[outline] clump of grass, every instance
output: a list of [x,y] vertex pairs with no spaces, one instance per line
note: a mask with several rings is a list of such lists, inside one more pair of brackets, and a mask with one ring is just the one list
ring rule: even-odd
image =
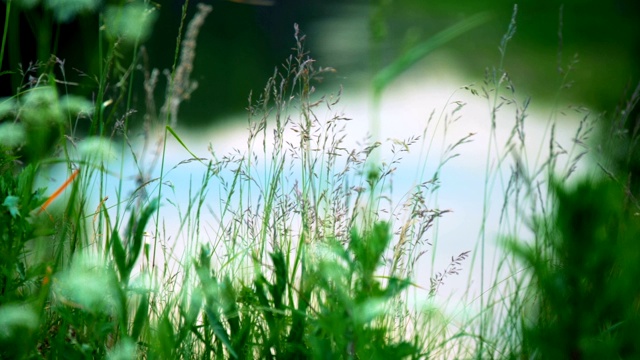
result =
[[[638,325],[637,288],[633,285],[640,271],[638,260],[640,255],[634,242],[638,235],[638,205],[632,179],[635,171],[631,154],[636,151],[637,133],[626,129],[637,127],[638,119],[630,117],[637,102],[637,90],[625,104],[610,115],[601,115],[599,124],[601,131],[594,146],[584,141],[579,142],[587,149],[597,166],[590,177],[568,186],[556,178],[551,181],[552,206],[535,218],[536,248],[511,243],[515,255],[526,264],[531,278],[530,313],[514,317],[522,320],[521,346],[520,353],[525,356],[538,356],[551,359],[570,358],[632,358],[638,356],[638,348],[632,334]],[[630,179],[623,183],[622,178]]]
[[[634,356],[636,349],[627,335],[631,330],[618,332],[618,327],[636,326],[637,310],[634,304],[637,295],[625,285],[637,275],[638,267],[627,260],[638,256],[626,238],[637,231],[632,215],[637,208],[631,195],[621,196],[626,186],[602,180],[602,173],[585,172],[596,179],[577,180],[577,184],[572,185],[578,165],[585,158],[600,153],[600,168],[613,179],[618,178],[605,168],[628,169],[627,163],[611,151],[610,140],[593,143],[592,134],[597,125],[607,129],[628,126],[626,120],[610,123],[605,116],[592,113],[584,107],[571,106],[566,110],[554,109],[548,119],[546,130],[547,144],[534,156],[528,153],[525,126],[530,99],[519,101],[508,72],[501,67],[488,72],[485,82],[480,91],[470,88],[475,93],[490,101],[492,129],[496,128],[495,121],[497,112],[513,107],[515,116],[513,128],[504,144],[499,144],[496,132],[492,132],[488,147],[485,207],[495,186],[500,186],[504,197],[499,226],[508,251],[494,264],[483,263],[484,251],[479,251],[481,272],[490,271],[490,282],[482,285],[481,293],[474,301],[480,301],[480,315],[466,323],[464,329],[478,329],[474,353],[479,357],[602,358]],[[568,147],[557,137],[556,126],[567,110],[582,116]],[[561,67],[558,97],[568,88],[570,70],[578,63],[575,56],[568,65]],[[514,16],[500,46],[500,54],[504,57],[507,45],[515,33],[517,8],[514,8]],[[486,242],[483,225],[479,247],[484,247]],[[502,170],[511,157],[510,172]],[[629,112],[634,104],[633,96],[626,106]],[[632,145],[624,148],[628,155],[635,149]],[[618,299],[613,293],[626,294]]]
[[533,325],[525,327],[523,335],[523,355],[537,354],[545,358],[591,358],[636,357],[639,351],[633,334],[638,325],[640,319],[637,307],[638,291],[633,284],[640,273],[638,262],[640,255],[634,242],[638,235],[638,225],[633,212],[626,208],[624,194],[620,186],[608,181],[597,183],[585,181],[580,183],[573,189],[556,188],[557,209],[554,213],[554,232],[547,233],[549,249],[543,253],[520,247],[519,254],[531,268],[539,296],[537,303],[537,316],[531,320]]
[[[529,154],[525,125],[531,99],[520,99],[503,62],[508,44],[516,32],[516,10],[499,48],[501,57],[499,68],[488,70],[483,85],[464,88],[489,102],[491,131],[487,147],[483,222],[476,248],[453,256],[444,269],[433,269],[438,240],[433,227],[449,211],[433,205],[444,167],[475,134],[444,144],[433,175],[425,180],[426,165],[416,170],[418,181],[396,201],[393,176],[404,155],[420,143],[423,156],[430,157],[438,126],[446,131],[458,120],[464,103],[452,101],[453,110],[429,117],[423,134],[385,142],[367,136],[355,150],[346,147],[348,117],[335,111],[342,94],[319,95],[314,85],[334,69],[317,67],[304,46],[305,36],[294,26],[295,51],[273,74],[260,94],[249,94],[247,148],[219,156],[212,143],[206,156],[195,154],[181,137],[177,123],[179,106],[197,86],[190,79],[198,31],[211,8],[201,4],[182,41],[187,6],[183,10],[173,69],[167,72],[168,86],[158,120],[153,96],[160,70],[151,70],[142,50],[146,103],[144,144],[138,153],[128,123],[139,47],[146,33],[121,30],[118,15],[134,13],[153,19],[153,9],[146,6],[109,11],[110,32],[100,43],[108,45],[93,104],[69,95],[63,60],[55,58],[26,68],[24,89],[0,104],[2,146],[0,186],[0,249],[4,255],[0,261],[0,355],[15,358],[45,357],[246,358],[309,358],[588,357],[633,356],[638,352],[632,336],[638,322],[637,301],[638,252],[629,250],[636,235],[634,184],[619,189],[635,152],[635,127],[615,169],[605,173],[619,182],[580,183],[574,192],[564,185],[585,153],[593,119],[581,108],[571,108],[584,116],[567,150],[554,132],[562,111],[553,109],[539,154]],[[425,300],[435,300],[448,277],[458,275],[469,257],[473,274],[481,273],[480,294],[466,292],[461,308],[480,308],[466,316],[451,316],[439,308],[412,304],[422,291]],[[504,194],[499,223],[505,237],[514,239],[529,233],[530,243],[509,243],[511,253],[492,264],[486,251],[490,200],[496,190]],[[375,102],[388,82],[436,46],[487,20],[484,14],[460,24],[396,62],[377,77]],[[114,142],[131,155],[137,173],[135,191],[125,196],[125,160],[121,160],[115,205],[108,197]],[[60,188],[70,194],[59,211],[51,207],[60,191],[47,198],[45,189],[36,189],[36,179],[50,163],[64,165],[67,179]],[[173,201],[177,189],[164,179],[187,166],[204,168],[197,187],[190,182],[186,201]],[[177,141],[192,157],[170,168],[165,157],[167,141]],[[419,264],[431,250],[430,289],[422,289],[412,282]],[[511,109],[515,120],[505,140],[498,137],[498,113]],[[161,217],[171,206],[178,212],[178,233],[167,235]],[[148,154],[150,135],[159,124],[161,129],[156,153]],[[77,125],[89,118],[88,138],[83,139]],[[126,65],[123,46],[135,46],[131,63]],[[378,162],[378,153],[387,148],[392,158]],[[177,239],[185,241],[183,254],[176,249]],[[626,119],[613,124],[619,130],[627,126]],[[631,110],[638,99],[635,93],[626,109]],[[564,72],[561,89],[569,82]],[[609,169],[606,156],[600,168]]]
[[[348,150],[343,145],[345,116],[333,114],[326,122],[318,113],[324,106],[330,113],[341,96],[318,97],[313,82],[334,69],[317,67],[303,46],[305,37],[295,27],[296,52],[274,74],[256,101],[250,96],[247,150],[219,157],[211,147],[211,160],[196,156],[176,166],[195,160],[206,169],[200,186],[188,197],[186,213],[180,213],[179,237],[183,231],[191,238],[185,255],[178,260],[161,233],[159,200],[164,182],[164,150],[159,153],[161,176],[155,189],[150,186],[155,181],[145,163],[139,162],[129,135],[131,81],[136,62],[122,67],[121,40],[136,44],[129,34],[112,33],[104,39],[109,46],[98,87],[95,106],[58,98],[58,87],[34,82],[29,90],[15,96],[18,102],[2,113],[20,126],[28,117],[23,102],[40,93],[49,95],[28,108],[55,120],[59,133],[51,145],[59,156],[50,160],[50,149],[42,149],[24,169],[17,161],[22,140],[12,143],[19,148],[6,152],[2,164],[19,178],[6,177],[3,189],[3,244],[10,255],[3,259],[3,294],[0,310],[11,315],[2,324],[2,355],[17,357],[94,357],[119,356],[224,358],[339,357],[417,357],[423,350],[416,335],[402,330],[407,324],[393,314],[409,311],[399,297],[412,286],[408,279],[421,255],[423,240],[411,238],[416,230],[423,237],[434,219],[446,212],[427,208],[422,198],[427,182],[414,192],[410,205],[399,208],[409,213],[398,242],[392,219],[403,217],[399,212],[383,218],[376,209],[390,190],[390,178],[401,157],[377,168],[367,169],[367,160],[382,143],[365,142],[360,149]],[[188,29],[180,61],[171,74],[162,115],[175,125],[179,104],[196,88],[189,79],[197,32],[210,8],[202,6]],[[109,184],[107,158],[97,156],[95,145],[109,155],[114,147],[106,138],[131,148],[140,177],[139,186],[130,198],[123,198],[123,180],[118,180],[116,205],[110,205],[105,190]],[[47,200],[42,189],[33,194],[34,179],[44,162],[62,163],[68,167],[68,180]],[[217,231],[206,238],[201,232],[202,222],[213,180],[218,180],[220,196]],[[81,118],[69,116],[90,109],[89,139],[80,140],[76,128]],[[68,198],[61,212],[51,210],[37,218],[34,212],[47,207],[67,187]],[[148,107],[153,109],[153,91],[159,71],[145,74]],[[44,257],[34,257],[25,244],[31,242],[48,249]],[[164,144],[170,135],[191,152],[172,126],[165,126]],[[397,143],[399,155],[420,139],[415,137]],[[380,275],[393,245],[393,266],[385,276]],[[17,349],[8,347],[23,331],[28,332]],[[53,71],[40,75],[53,85],[56,81]],[[91,189],[97,188],[99,202],[93,211],[88,206],[96,201]],[[32,225],[45,217],[51,218],[42,228]],[[115,75],[121,76],[113,87],[108,81]],[[64,61],[55,60],[64,75]]]
[[[344,135],[341,124],[349,120],[339,114],[322,121],[316,113],[325,106],[330,111],[340,98],[321,97],[316,100],[312,80],[333,69],[316,68],[303,47],[304,36],[296,29],[297,52],[286,61],[281,71],[276,70],[258,100],[249,105],[249,133],[246,153],[239,152],[225,156],[210,165],[207,173],[219,180],[221,191],[218,231],[210,247],[200,249],[207,258],[197,266],[201,284],[214,283],[222,292],[238,286],[236,300],[225,301],[206,314],[208,325],[197,338],[221,340],[214,350],[217,354],[231,353],[235,343],[251,343],[254,349],[245,350],[259,357],[297,356],[314,357],[331,354],[342,357],[359,356],[400,356],[421,353],[417,337],[402,330],[409,323],[390,315],[410,311],[398,296],[409,287],[408,276],[420,255],[420,243],[408,237],[417,229],[424,235],[433,219],[445,212],[425,208],[420,190],[414,192],[413,203],[401,208],[409,219],[404,226],[404,239],[400,241],[390,232],[393,221],[383,220],[384,214],[375,211],[388,188],[386,184],[400,158],[373,170],[367,170],[367,160],[380,143],[366,144],[359,150],[348,150],[342,146]],[[393,242],[395,265],[383,278],[377,275]],[[222,260],[216,271],[208,267],[213,255]],[[417,137],[396,145],[403,150],[416,143]],[[391,219],[404,217],[400,211],[389,215]],[[257,332],[244,331],[244,326],[258,328]],[[229,176],[224,175],[226,167],[231,167]],[[205,278],[201,269],[208,270]]]

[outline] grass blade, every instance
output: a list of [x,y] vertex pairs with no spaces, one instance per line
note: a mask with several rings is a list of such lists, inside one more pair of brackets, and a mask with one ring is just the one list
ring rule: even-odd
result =
[[129,272],[130,272],[138,258],[142,247],[144,232],[146,225],[151,217],[158,207],[159,203],[159,199],[157,198],[152,200],[148,206],[144,209],[136,226],[133,241],[130,246],[130,256],[128,264]]
[[142,295],[141,300],[135,314],[131,333],[131,337],[133,340],[137,340],[141,332],[146,321],[148,316],[149,304],[149,294],[146,290]]
[[202,160],[202,159],[193,153],[186,145],[183,141],[173,129],[168,125],[166,127],[167,130],[179,143],[193,158],[197,160],[201,163],[206,166],[206,165]]
[[207,304],[204,308],[211,329],[216,336],[222,343],[229,352],[234,358],[238,357],[232,346],[229,336],[224,327],[219,317],[216,313],[211,307],[211,304]]
[[129,274],[127,270],[126,260],[126,256],[117,228],[112,231],[111,242],[112,253],[117,267],[120,275],[120,279],[123,281],[128,278]]

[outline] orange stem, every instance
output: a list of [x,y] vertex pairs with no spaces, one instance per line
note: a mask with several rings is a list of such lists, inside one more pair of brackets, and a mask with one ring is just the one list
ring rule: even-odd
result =
[[79,174],[80,168],[77,168],[65,182],[54,192],[40,208],[38,212],[38,214],[42,213],[65,189],[77,176]]

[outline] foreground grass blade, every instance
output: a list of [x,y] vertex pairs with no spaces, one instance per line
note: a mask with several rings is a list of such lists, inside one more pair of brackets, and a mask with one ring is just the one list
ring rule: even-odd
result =
[[112,233],[111,240],[112,254],[116,264],[121,280],[128,278],[127,264],[126,259],[126,254],[119,235],[117,229],[114,229]]
[[220,287],[220,297],[222,301],[223,305],[223,313],[225,318],[229,325],[230,335],[232,339],[239,333],[240,329],[240,325],[238,308],[237,303],[237,296],[234,289],[233,284],[229,277],[225,277]]
[[112,254],[119,272],[121,281],[128,282],[129,277],[138,259],[142,249],[145,228],[151,217],[159,205],[159,201],[156,197],[144,210],[136,223],[135,214],[131,215],[130,223],[132,227],[131,232],[133,232],[133,236],[129,232],[128,239],[128,252],[126,252],[117,228],[113,228],[111,239]]
[[237,354],[233,348],[229,336],[222,323],[221,320],[217,314],[212,308],[212,304],[207,304],[204,308],[206,316],[209,322],[209,326],[215,335],[222,343],[227,350],[234,358],[238,358]]
[[147,321],[148,317],[149,305],[149,292],[145,290],[141,297],[140,302],[134,317],[133,324],[131,332],[131,339],[137,340],[141,333],[144,326]]
[[183,141],[178,135],[169,125],[168,126],[167,124],[166,129],[179,143],[193,158],[197,160],[201,163],[206,166],[206,165],[202,160],[202,159],[193,153],[186,145]]
[[132,268],[137,260],[139,256],[142,246],[144,233],[146,225],[151,217],[157,209],[159,205],[159,199],[157,198],[152,200],[148,206],[144,209],[136,226],[132,244],[130,245],[131,247],[130,260],[128,266]]
[[284,311],[283,303],[282,299],[284,298],[287,282],[287,270],[284,256],[281,251],[277,251],[271,254],[271,257],[274,265],[276,278],[275,284],[269,285],[270,291],[272,296],[275,309],[279,310]]

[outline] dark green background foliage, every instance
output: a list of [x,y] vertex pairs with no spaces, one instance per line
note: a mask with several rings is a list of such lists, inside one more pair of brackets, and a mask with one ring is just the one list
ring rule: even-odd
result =
[[[437,50],[437,54],[449,54],[458,74],[479,79],[485,68],[497,62],[497,42],[504,30],[504,20],[510,17],[514,3],[508,0],[437,2],[409,0],[355,1],[350,2],[310,0],[306,1],[274,0],[274,6],[255,6],[220,0],[204,2],[215,6],[200,34],[193,78],[199,83],[199,88],[181,112],[181,122],[196,125],[221,121],[226,114],[242,112],[247,104],[247,95],[250,91],[259,92],[266,80],[288,55],[293,45],[293,23],[297,22],[309,37],[311,50],[320,42],[349,41],[355,46],[340,52],[312,54],[321,65],[338,67],[339,74],[326,80],[333,90],[335,83],[352,83],[366,79],[417,44],[427,40],[441,30],[478,13],[488,13],[492,20]],[[623,98],[620,94],[634,83],[639,74],[637,60],[640,55],[640,5],[634,0],[587,0],[555,1],[519,1],[518,30],[505,66],[526,91],[539,99],[553,100],[548,90],[560,82],[559,67],[565,72],[577,53],[580,59],[571,76],[576,85],[564,95],[600,109],[609,109]],[[25,12],[13,11],[10,18],[8,52],[1,69],[15,71],[21,63],[25,69],[29,62],[46,61],[52,53],[66,61],[68,80],[82,84],[70,91],[91,97],[95,92],[98,73],[98,18],[87,13],[68,23],[55,24],[48,13],[38,7]],[[182,2],[165,0],[153,3],[159,10],[151,39],[146,42],[148,57],[144,62],[149,68],[170,69],[173,62],[174,46],[181,15]],[[332,19],[339,24],[348,24],[359,19],[363,25],[349,28],[349,32],[328,33],[315,25]],[[2,94],[7,95],[23,80],[17,75],[2,75]],[[144,106],[140,72],[138,70],[134,108],[141,112]],[[127,66],[132,50],[121,46],[122,64]],[[43,27],[55,29],[48,39],[42,39]],[[155,94],[160,100],[164,90],[162,80]],[[187,14],[194,14],[197,1],[191,1]],[[559,34],[560,8],[563,20],[561,40]]]
[[[28,220],[29,213],[40,205],[44,200],[42,195],[44,188],[34,192],[33,188],[36,171],[34,166],[30,166],[22,170],[19,176],[14,175],[12,167],[2,166],[2,172],[0,176],[0,198],[3,202],[0,208],[0,255],[0,305],[18,300],[24,300],[28,294],[24,293],[30,279],[34,273],[43,271],[43,269],[29,269],[25,263],[23,257],[27,243],[35,237],[37,227]],[[2,157],[0,161],[4,162],[13,160]]]

